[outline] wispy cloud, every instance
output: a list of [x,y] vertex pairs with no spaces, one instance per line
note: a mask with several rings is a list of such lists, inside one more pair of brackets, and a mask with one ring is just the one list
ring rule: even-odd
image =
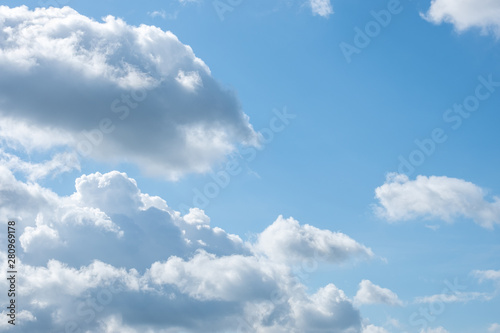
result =
[[161,17],[160,18],[166,19],[167,15],[166,11],[164,10],[155,10],[157,11],[149,12],[147,14],[153,18]]
[[435,303],[439,302],[446,303],[466,303],[472,301],[486,301],[491,300],[493,296],[489,294],[485,293],[475,292],[456,292],[452,294],[438,294],[430,296],[420,297],[416,298],[415,301],[417,303]]

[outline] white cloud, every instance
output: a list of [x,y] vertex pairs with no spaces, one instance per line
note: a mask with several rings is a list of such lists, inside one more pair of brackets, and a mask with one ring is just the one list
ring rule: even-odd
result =
[[445,22],[453,24],[456,30],[460,32],[472,28],[479,28],[485,34],[492,31],[498,37],[500,37],[500,2],[493,0],[432,0],[430,8],[426,14],[422,16],[429,21],[438,24]]
[[41,179],[45,178],[50,175],[53,177],[62,173],[69,172],[73,170],[80,170],[80,164],[78,157],[75,153],[58,153],[53,156],[52,159],[39,163],[35,163],[27,162],[19,158],[18,156],[4,152],[0,147],[0,163],[8,168],[8,169],[25,174],[27,180],[32,182]]
[[500,270],[496,271],[497,270],[475,270],[472,274],[478,278],[480,282],[482,282],[486,280],[490,280],[500,282]]
[[289,303],[294,317],[295,327],[290,329],[293,332],[337,332],[346,333],[359,331],[360,327],[359,323],[360,319],[358,312],[353,309],[352,305],[342,290],[339,290],[334,284],[330,284],[321,288],[314,294],[309,297],[296,297],[301,295],[300,294],[292,298]]
[[322,16],[323,17],[328,17],[334,13],[332,5],[330,0],[309,0],[309,4],[311,7],[313,14]]
[[455,292],[451,294],[438,294],[430,296],[420,297],[416,298],[415,303],[435,303],[439,302],[446,303],[466,303],[470,301],[476,301],[474,300],[484,301],[491,300],[492,296],[486,293],[474,292]]
[[[191,224],[187,221],[199,220],[208,221],[202,210],[193,210],[185,217],[170,209],[162,199],[141,193],[135,181],[116,171],[105,174],[96,173],[79,177],[75,182],[76,192],[69,196],[61,197],[51,191],[34,184],[17,181],[9,170],[0,165],[0,199],[2,203],[0,210],[1,220],[15,219],[23,222],[24,231],[19,237],[24,250],[30,253],[31,263],[42,264],[49,258],[72,262],[79,266],[87,264],[96,258],[118,266],[133,267],[145,269],[151,263],[143,262],[144,258],[148,257],[153,261],[163,259],[163,253],[184,256],[193,253],[198,247],[194,243],[200,240],[206,244],[205,249],[219,255],[234,253],[250,253],[238,236],[229,234],[219,228],[212,228],[206,224]],[[128,259],[119,253],[127,253]],[[150,240],[150,234],[156,235]],[[141,264],[130,264],[136,262]]]
[[[122,282],[128,289],[135,290],[139,289],[140,282],[138,272],[135,270],[128,271],[122,268],[119,269],[99,261],[95,261],[90,265],[77,269],[70,267],[56,260],[50,260],[45,267],[36,267],[28,265],[21,265],[25,273],[22,290],[27,294],[31,294],[35,291],[43,292],[46,297],[51,293],[60,293],[61,295],[76,296],[82,295],[86,291],[97,287],[104,288],[118,281]],[[46,304],[51,304],[55,305],[56,299],[52,301],[48,297],[42,301]]]
[[267,228],[258,236],[258,240],[254,247],[255,251],[262,253],[273,260],[279,262],[284,262],[299,263],[310,258],[335,263],[340,263],[355,257],[368,258],[373,256],[372,250],[358,243],[343,233],[321,230],[307,224],[301,226],[298,221],[292,218],[286,219],[279,215],[277,220]]
[[449,331],[440,326],[441,327],[433,328],[429,328],[423,329],[419,332],[422,333],[449,333]]
[[[75,193],[63,197],[38,185],[17,180],[7,168],[0,166],[0,194],[2,214],[9,212],[18,217],[19,241],[19,291],[23,296],[23,306],[33,316],[23,324],[24,330],[35,333],[64,330],[68,324],[84,332],[100,331],[105,332],[225,332],[230,328],[262,333],[319,333],[333,330],[340,333],[361,332],[361,315],[341,289],[330,283],[311,295],[291,266],[297,260],[313,259],[317,250],[325,260],[336,263],[358,256],[371,257],[371,251],[345,235],[300,224],[291,218],[287,220],[281,217],[259,235],[255,243],[244,243],[239,236],[229,234],[219,228],[210,226],[211,221],[201,209],[195,208],[184,216],[170,208],[162,198],[142,193],[136,181],[117,171],[104,174],[96,173],[79,177],[75,182]],[[283,232],[285,237],[269,248],[260,243],[278,231]],[[295,259],[288,263],[281,261],[283,254],[275,249],[281,244]],[[7,253],[0,251],[0,274],[6,275]],[[6,289],[6,279],[0,281],[0,288]]]
[[492,323],[488,329],[488,332],[491,333],[499,333],[500,331],[500,324],[496,323]]
[[364,327],[363,332],[364,333],[389,333],[387,330],[382,327],[379,327],[371,324]]
[[155,10],[157,11],[149,12],[148,11],[148,15],[149,15],[153,18],[160,17],[164,19],[167,17],[165,10]]
[[43,151],[53,147],[76,144],[75,139],[68,133],[63,130],[54,128],[49,126],[43,126],[30,124],[18,119],[6,117],[2,116],[0,123],[0,141],[7,146],[16,149],[23,149],[29,152],[34,150]]
[[433,218],[451,222],[456,218],[463,217],[471,219],[482,227],[491,229],[496,224],[500,224],[500,198],[494,196],[491,201],[486,200],[486,191],[474,184],[460,179],[434,176],[429,177],[419,176],[414,180],[410,180],[406,175],[396,174],[389,174],[385,184],[375,190],[376,198],[379,202],[376,211],[378,215],[391,221],[401,221],[420,218],[428,219]]
[[[280,273],[254,256],[247,256],[235,255],[223,257],[217,257],[204,251],[199,251],[194,257],[186,261],[178,257],[171,257],[165,262],[156,262],[151,267],[150,273],[152,281],[157,284],[166,284],[175,285],[182,293],[187,294],[192,298],[204,301],[211,300],[233,301],[242,300],[266,300],[278,288],[277,279]],[[245,285],[242,285],[241,281],[245,281]]]
[[[0,41],[0,118],[5,119],[18,128],[23,129],[21,139],[15,140],[12,131],[2,134],[4,141],[27,145],[29,149],[44,148],[63,143],[77,149],[80,155],[111,162],[126,160],[137,165],[146,173],[174,180],[189,172],[206,172],[216,163],[235,150],[238,144],[257,145],[258,137],[242,110],[235,93],[224,88],[214,80],[209,69],[201,59],[197,58],[190,47],[181,43],[174,34],[152,26],[130,26],[120,19],[109,16],[98,22],[80,14],[70,8],[41,8],[31,11],[26,6],[14,8],[0,6],[0,28],[5,35]],[[37,128],[33,135],[39,137],[55,132],[56,137],[39,142],[29,134],[31,128]]]
[[209,225],[210,223],[210,219],[205,213],[202,209],[196,208],[190,208],[188,214],[184,215],[183,220],[187,223],[193,225],[198,225],[196,224],[203,225]]
[[178,82],[187,89],[191,91],[195,91],[198,87],[202,87],[203,85],[202,79],[197,71],[194,71],[186,73],[181,70],[180,69],[176,78],[177,82]]
[[401,306],[404,304],[398,298],[397,294],[386,288],[381,287],[372,283],[372,282],[368,280],[364,280],[359,284],[359,288],[354,298],[354,303],[358,305],[369,304],[385,304],[393,306]]
[[53,247],[58,245],[59,241],[59,236],[58,232],[49,226],[43,224],[43,215],[38,215],[35,221],[36,225],[34,228],[29,226],[25,228],[23,233],[20,237],[19,240],[22,247],[26,252],[29,252],[29,248],[33,246],[33,242],[37,241],[42,242],[47,247]]

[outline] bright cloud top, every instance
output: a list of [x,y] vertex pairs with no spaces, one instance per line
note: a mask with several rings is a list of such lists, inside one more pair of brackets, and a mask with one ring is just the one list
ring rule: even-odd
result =
[[436,24],[445,22],[453,24],[458,31],[463,31],[472,28],[480,28],[482,33],[493,32],[498,37],[500,37],[500,2],[493,0],[433,0],[430,8],[424,16],[426,19]]
[[369,258],[373,256],[372,251],[344,234],[327,230],[322,230],[306,224],[302,226],[294,218],[285,219],[280,215],[277,220],[260,234],[257,242],[254,248],[258,252],[262,253],[273,260],[279,262],[299,263],[310,258],[315,258],[335,263],[343,262],[351,258]]
[[[212,77],[209,69],[201,59],[197,58],[190,47],[181,43],[173,33],[151,26],[130,26],[120,19],[110,16],[99,22],[80,14],[68,7],[30,10],[26,7],[11,8],[0,6],[0,72],[0,118],[21,129],[32,128],[43,129],[49,138],[48,131],[57,133],[52,141],[46,139],[42,146],[33,139],[29,139],[30,131],[24,130],[17,143],[33,148],[47,148],[64,143],[77,149],[80,155],[107,161],[128,161],[136,164],[149,174],[175,179],[188,172],[204,172],[210,169],[211,165],[236,149],[237,144],[257,144],[257,137],[233,92],[221,87]],[[4,141],[16,141],[14,136],[8,132],[1,136]]]
[[397,294],[386,288],[381,287],[372,283],[371,281],[367,280],[363,280],[360,284],[356,296],[355,294],[354,303],[359,305],[368,304],[385,304],[393,306],[401,306],[404,304],[398,298]]
[[[359,257],[371,257],[372,251],[345,235],[300,224],[297,220],[280,217],[258,236],[255,243],[244,243],[240,237],[210,225],[210,219],[201,209],[193,208],[184,216],[168,207],[164,199],[140,192],[136,181],[117,171],[84,175],[75,180],[75,192],[68,196],[61,196],[39,185],[20,181],[3,165],[0,171],[1,220],[17,219],[19,226],[20,292],[23,296],[23,329],[30,332],[62,331],[68,325],[85,331],[142,332],[201,332],[212,331],[223,332],[230,328],[261,333],[275,332],[316,333],[332,330],[341,333],[360,332],[363,326],[359,312],[348,297],[332,283],[310,295],[299,277],[295,275],[293,266],[299,259],[339,263]],[[7,257],[6,252],[0,252],[4,276]],[[287,252],[291,260],[281,261]],[[7,281],[3,279],[0,286],[5,289]]]
[[376,211],[378,215],[391,221],[400,221],[421,218],[427,219],[432,218],[441,219],[451,223],[455,218],[462,217],[468,218],[485,228],[491,228],[500,223],[500,198],[494,196],[490,202],[486,198],[486,191],[474,184],[457,178],[430,176],[432,177],[419,176],[414,180],[410,180],[406,175],[396,174],[389,174],[385,183],[375,190],[376,198],[379,202]]

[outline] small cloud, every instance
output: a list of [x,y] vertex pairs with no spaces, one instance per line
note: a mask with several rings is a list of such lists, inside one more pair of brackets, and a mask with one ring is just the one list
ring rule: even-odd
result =
[[434,231],[438,230],[440,227],[440,225],[427,225],[426,223],[425,227]]
[[471,273],[475,276],[475,277],[479,279],[479,282],[484,282],[485,280],[489,280],[493,281],[500,282],[500,270],[496,271],[497,270],[476,270]]
[[309,0],[309,4],[314,15],[318,15],[327,18],[334,13],[332,5],[330,0]]
[[299,222],[292,218],[285,219],[280,215],[277,220],[260,234],[254,248],[257,253],[263,254],[272,260],[278,262],[296,263],[305,260],[311,260],[324,261],[332,263],[340,263],[357,258],[370,258],[374,256],[372,250],[357,242],[343,233],[319,229],[308,224],[300,225]]
[[387,330],[382,327],[379,327],[371,324],[364,327],[362,333],[389,333]]
[[162,17],[160,18],[166,19],[167,15],[165,11],[166,10],[156,10],[158,11],[148,12],[148,15],[152,17],[153,18]]
[[440,219],[450,223],[461,217],[469,218],[484,228],[493,229],[494,225],[500,224],[500,197],[493,197],[491,201],[486,199],[487,191],[470,182],[460,179],[443,176],[417,176],[416,180],[411,180],[404,174],[391,173],[387,177],[385,184],[375,189],[375,196],[379,203],[375,208],[375,212],[381,217],[391,221],[402,221],[421,218],[426,219]]
[[372,282],[368,280],[364,280],[359,284],[359,288],[354,298],[354,303],[358,305],[371,304],[385,304],[393,306],[402,306],[403,302],[398,298],[397,294],[386,288],[381,287],[372,283]]

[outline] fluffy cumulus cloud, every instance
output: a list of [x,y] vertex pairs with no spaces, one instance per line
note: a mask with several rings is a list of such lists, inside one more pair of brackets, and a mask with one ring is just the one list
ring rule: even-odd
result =
[[360,284],[357,292],[354,298],[354,303],[359,305],[366,304],[385,304],[393,306],[401,306],[404,304],[398,298],[397,294],[386,288],[381,287],[372,283],[371,281],[367,280],[363,280]]
[[346,235],[342,233],[319,229],[309,225],[300,225],[299,222],[292,218],[286,219],[279,215],[277,220],[260,234],[254,248],[258,252],[262,253],[273,260],[282,262],[299,263],[310,258],[322,259],[330,262],[337,263],[353,258],[368,258],[373,256],[372,250],[358,243]]
[[[310,293],[292,265],[299,261],[311,259],[334,264],[373,255],[368,248],[345,235],[315,228],[280,216],[251,243],[214,226],[203,210],[194,207],[185,215],[171,209],[162,198],[141,192],[136,181],[117,171],[84,175],[76,179],[74,194],[61,196],[35,183],[18,180],[8,168],[1,166],[0,175],[1,220],[16,219],[19,240],[18,287],[23,300],[18,312],[19,325],[27,332],[69,331],[96,332],[225,332],[229,331],[268,333],[316,333],[333,331],[343,333],[380,332],[363,326],[359,311],[343,291],[331,283]],[[0,250],[1,274],[6,275],[7,254]],[[7,279],[0,281],[0,288],[7,288]],[[289,253],[291,260],[283,261],[284,253]]]
[[487,196],[487,191],[472,183],[464,180],[455,178],[431,176],[432,177],[419,176],[414,180],[410,180],[406,175],[396,174],[389,174],[385,183],[375,190],[376,199],[380,202],[375,208],[378,215],[391,221],[401,221],[420,218],[429,219],[440,219],[450,223],[457,218],[461,217],[470,219],[483,227],[492,229],[495,225],[500,223],[500,198],[494,197],[489,200]]
[[484,33],[492,32],[498,37],[500,37],[500,2],[493,0],[432,0],[430,8],[427,13],[422,16],[433,23],[439,24],[445,22],[453,24],[458,31],[463,31],[472,28],[479,28]]
[[309,0],[309,4],[311,7],[313,14],[322,16],[323,17],[328,17],[333,14],[333,8],[331,2],[331,0]]
[[0,117],[2,121],[2,141],[32,149],[45,149],[59,145],[72,147],[82,156],[108,161],[128,161],[136,164],[148,174],[175,179],[188,172],[204,172],[241,144],[258,145],[258,138],[241,107],[234,92],[227,90],[214,80],[207,65],[195,55],[190,47],[181,43],[175,35],[152,26],[130,26],[120,19],[110,16],[106,17],[100,22],[82,15],[70,8],[39,8],[31,11],[26,7],[11,8],[0,6],[0,102]]

